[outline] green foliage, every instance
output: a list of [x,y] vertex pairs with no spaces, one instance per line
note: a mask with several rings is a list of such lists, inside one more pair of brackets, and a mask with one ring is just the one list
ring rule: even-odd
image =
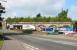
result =
[[5,14],[5,6],[4,8],[1,2],[0,5],[0,17],[4,12]]
[[41,17],[41,14],[40,13],[36,15],[37,18]]
[[69,19],[67,16],[68,12],[68,10],[63,10],[55,17],[48,16],[50,17],[43,16],[45,17],[41,16],[41,14],[40,13],[35,16],[37,17],[26,17],[22,18],[24,17],[20,17],[18,18],[19,17],[11,18],[7,18],[6,22],[7,21],[9,23],[17,22],[15,23],[20,22],[68,22],[72,21],[70,17]]
[[33,30],[29,29],[25,30],[23,30],[23,33],[28,34],[32,34]]
[[2,38],[3,33],[0,32],[0,49],[2,47],[3,43],[3,36]]
[[75,21],[74,24],[74,29],[75,27],[77,31],[77,21]]
[[0,48],[1,48],[3,44],[3,40],[0,40]]
[[67,18],[68,10],[69,9],[65,10],[62,10],[58,15],[58,17],[63,18]]

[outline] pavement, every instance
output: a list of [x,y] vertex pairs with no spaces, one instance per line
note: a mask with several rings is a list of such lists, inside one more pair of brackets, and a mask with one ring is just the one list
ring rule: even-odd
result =
[[0,49],[3,50],[25,50],[25,49],[19,41],[15,40],[5,40],[2,48]]

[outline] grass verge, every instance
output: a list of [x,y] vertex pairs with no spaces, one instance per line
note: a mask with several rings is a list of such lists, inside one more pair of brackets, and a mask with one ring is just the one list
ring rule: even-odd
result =
[[2,47],[3,43],[2,33],[0,33],[0,49]]
[[0,40],[0,48],[1,48],[3,44],[3,40]]

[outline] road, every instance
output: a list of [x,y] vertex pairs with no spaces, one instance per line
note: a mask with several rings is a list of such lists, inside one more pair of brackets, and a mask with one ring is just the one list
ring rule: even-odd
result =
[[20,41],[28,44],[35,47],[40,49],[41,50],[77,50],[77,47],[75,46],[68,45],[57,43],[51,41],[45,40],[35,37],[34,37],[30,35],[9,35],[12,37]]

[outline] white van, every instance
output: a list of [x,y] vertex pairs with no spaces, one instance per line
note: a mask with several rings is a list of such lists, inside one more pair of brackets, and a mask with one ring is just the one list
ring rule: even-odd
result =
[[30,29],[35,30],[35,26],[33,25],[23,25],[22,28],[23,30],[28,29]]

